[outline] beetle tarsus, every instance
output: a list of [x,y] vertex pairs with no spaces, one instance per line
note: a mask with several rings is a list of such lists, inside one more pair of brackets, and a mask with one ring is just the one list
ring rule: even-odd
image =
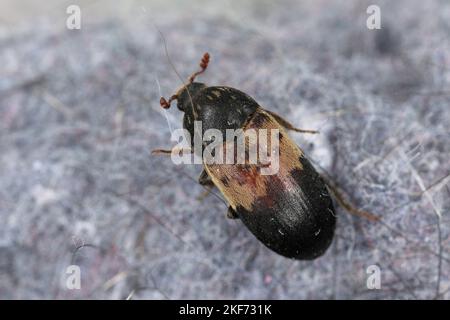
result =
[[229,206],[226,214],[226,217],[230,219],[239,219],[239,217],[235,210],[230,206],[230,208]]
[[199,195],[195,198],[199,201],[203,201],[212,191],[214,185],[204,185],[205,190]]
[[333,181],[329,178],[322,174],[321,176],[328,188],[333,194],[339,205],[343,207],[348,213],[376,222],[382,219],[378,216],[369,212],[361,209],[355,206],[348,201],[341,190],[337,187]]

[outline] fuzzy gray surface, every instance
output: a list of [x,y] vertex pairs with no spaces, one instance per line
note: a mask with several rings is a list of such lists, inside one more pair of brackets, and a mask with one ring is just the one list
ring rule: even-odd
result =
[[[450,7],[447,1],[307,1],[303,3],[258,1],[247,2],[129,3],[127,14],[97,18],[81,7],[87,20],[80,31],[65,30],[65,14],[57,18],[34,18],[16,28],[2,28],[0,39],[0,298],[177,299],[313,299],[448,299],[450,295],[449,207],[450,135]],[[183,78],[195,70],[203,51],[212,54],[209,70],[198,79],[212,85],[228,85],[246,92],[266,108],[278,112],[299,127],[321,130],[317,136],[290,134],[318,167],[323,166],[358,206],[382,216],[382,222],[372,222],[350,215],[339,207],[335,241],[324,256],[314,261],[290,261],[266,249],[238,220],[225,219],[226,206],[212,194],[201,202],[196,198],[204,191],[196,182],[201,167],[192,165],[177,167],[166,157],[150,156],[151,149],[171,147],[170,128],[180,128],[182,114],[174,107],[165,113],[159,106],[159,95],[169,96],[181,84],[165,55],[162,38],[155,26],[161,30],[168,44],[169,57]],[[381,6],[383,30],[373,31],[365,27],[367,5],[376,3]],[[69,290],[65,287],[66,267],[72,264],[79,265],[82,273],[81,290]],[[366,268],[375,264],[381,269],[381,290],[368,290]]]

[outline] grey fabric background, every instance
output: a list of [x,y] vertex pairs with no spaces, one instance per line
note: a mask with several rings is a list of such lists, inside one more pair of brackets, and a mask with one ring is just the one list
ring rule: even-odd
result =
[[[446,1],[287,1],[253,1],[174,1],[62,2],[1,1],[0,29],[0,298],[175,299],[337,299],[449,299],[449,233],[450,111],[450,3]],[[176,166],[166,157],[150,156],[151,149],[172,147],[169,130],[180,127],[182,114],[174,107],[165,113],[159,106],[159,95],[169,96],[181,83],[170,64],[158,28],[166,40],[171,61],[184,79],[195,69],[204,51],[211,53],[210,67],[200,80],[212,85],[228,85],[245,91],[266,108],[278,112],[299,127],[321,130],[319,135],[291,135],[318,167],[324,167],[358,206],[382,216],[382,222],[375,223],[350,215],[339,207],[335,241],[324,256],[314,261],[292,261],[274,254],[257,241],[239,221],[225,219],[226,206],[215,195],[197,201],[203,190],[196,182],[201,166]],[[66,6],[79,3],[82,11],[82,30],[66,30]],[[366,8],[371,3],[381,7],[382,30],[366,29]],[[81,268],[81,290],[68,290],[66,268],[73,263]],[[366,269],[376,264],[381,270],[381,290],[368,290]]]

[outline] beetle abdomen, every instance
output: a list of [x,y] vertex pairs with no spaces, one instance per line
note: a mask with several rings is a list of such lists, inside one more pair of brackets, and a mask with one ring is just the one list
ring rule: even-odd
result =
[[[276,175],[272,177],[265,195],[257,198],[250,210],[240,206],[236,207],[236,211],[243,222],[254,235],[269,248],[284,256],[299,259],[313,259],[323,254],[329,246],[333,238],[336,219],[332,202],[324,183],[321,178],[306,158],[301,157],[302,170],[294,169],[285,177]],[[287,185],[282,179],[291,180]]]
[[299,259],[313,259],[323,254],[332,241],[336,221],[332,202],[323,180],[303,154],[300,148],[290,139],[285,131],[271,115],[259,108],[252,116],[244,127],[244,131],[251,129],[279,129],[279,168],[277,172],[271,175],[261,175],[262,164],[204,164],[205,168],[214,183],[251,232],[270,249],[284,256]]

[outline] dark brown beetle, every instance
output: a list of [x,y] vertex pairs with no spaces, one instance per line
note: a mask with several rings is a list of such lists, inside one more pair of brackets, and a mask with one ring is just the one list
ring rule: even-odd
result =
[[[227,216],[231,218],[239,218],[256,237],[270,249],[286,257],[298,259],[315,259],[326,251],[333,239],[336,221],[335,212],[332,201],[324,181],[304,155],[303,151],[289,138],[286,130],[314,133],[314,131],[297,129],[279,115],[264,109],[251,97],[237,89],[221,86],[209,87],[202,83],[194,82],[196,76],[205,71],[209,61],[209,54],[205,53],[200,64],[201,70],[195,73],[189,78],[189,82],[167,101],[162,97],[160,103],[163,108],[169,108],[172,101],[177,100],[177,108],[184,113],[183,127],[190,133],[191,147],[194,151],[194,121],[201,121],[203,133],[207,130],[213,128],[224,132],[228,129],[241,129],[245,132],[250,129],[279,129],[279,171],[272,175],[260,175],[261,164],[211,164],[203,163],[203,169],[198,182],[206,186],[217,186],[229,204]],[[156,151],[170,153],[171,151],[158,150]]]

